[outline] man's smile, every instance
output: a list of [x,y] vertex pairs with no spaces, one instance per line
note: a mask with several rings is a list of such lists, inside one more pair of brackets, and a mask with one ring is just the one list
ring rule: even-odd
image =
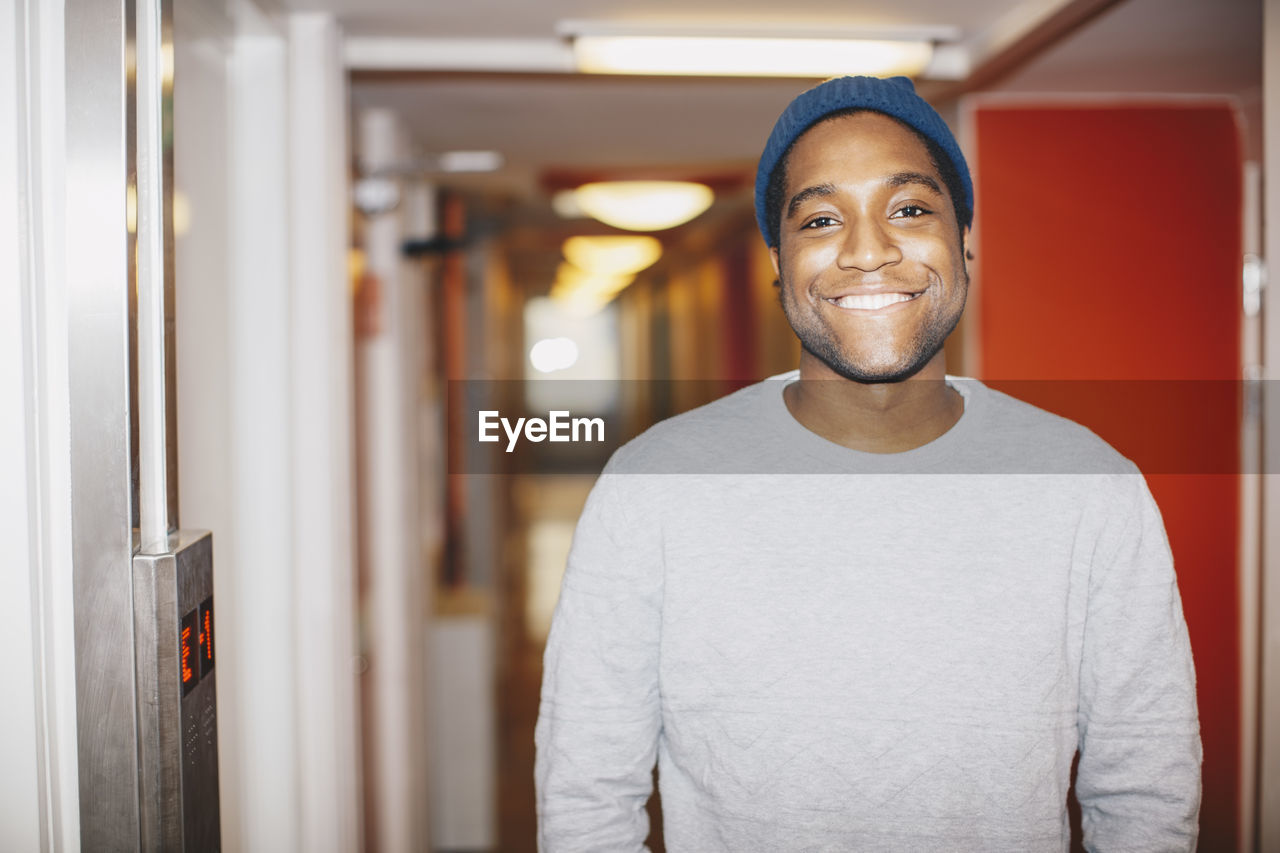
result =
[[825,297],[825,301],[840,309],[863,311],[880,311],[892,306],[912,301],[919,297],[924,291],[914,293],[908,292],[881,292],[846,294],[841,296]]

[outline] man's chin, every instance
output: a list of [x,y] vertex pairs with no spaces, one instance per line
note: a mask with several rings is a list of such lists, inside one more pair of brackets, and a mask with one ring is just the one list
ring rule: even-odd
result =
[[845,378],[864,384],[889,384],[902,382],[915,378],[920,372],[923,366],[906,369],[877,372],[870,372],[852,371],[840,374]]
[[855,362],[849,359],[826,356],[806,348],[806,352],[813,358],[820,362],[837,377],[864,384],[885,384],[902,382],[917,377],[932,360],[935,353],[891,364],[879,365],[871,365]]

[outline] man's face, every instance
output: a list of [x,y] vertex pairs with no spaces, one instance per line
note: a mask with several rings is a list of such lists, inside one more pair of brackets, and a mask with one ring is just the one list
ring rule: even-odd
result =
[[882,114],[865,112],[828,119],[810,129],[798,139],[789,153],[778,248],[771,250],[775,271],[779,274],[783,312],[802,343],[801,374],[805,379],[842,377],[861,382],[898,382],[924,370],[943,375],[941,346],[958,321],[964,307],[968,278],[963,261],[968,229],[961,240],[952,202],[923,142],[903,124]]

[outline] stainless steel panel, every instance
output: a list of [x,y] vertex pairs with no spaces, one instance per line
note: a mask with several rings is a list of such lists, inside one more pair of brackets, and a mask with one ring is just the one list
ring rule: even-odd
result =
[[[136,367],[131,310],[133,256],[128,213],[136,118],[131,61],[135,0],[97,0],[65,4],[67,181],[66,204],[72,502],[78,746],[81,849],[98,851],[135,850],[143,843],[143,811],[159,811],[164,802],[140,801],[140,778],[152,778],[160,758],[141,742],[135,646],[133,540],[136,463],[136,422],[130,435],[135,406]],[[165,276],[165,347],[172,359],[171,175],[172,138],[163,138]],[[168,526],[177,525],[173,416],[169,416],[165,514]],[[164,40],[169,43],[170,0],[145,0],[147,9],[162,14]],[[171,86],[165,79],[162,116],[171,112]],[[161,608],[158,587],[146,605]],[[173,376],[166,376],[171,411]],[[143,638],[155,650],[155,637]]]
[[145,851],[177,850],[181,845],[180,758],[176,746],[179,736],[178,706],[181,698],[177,644],[166,640],[177,633],[178,610],[175,554],[137,555],[133,560],[135,637],[137,644],[137,683],[140,829],[140,848]]
[[[208,609],[213,604],[212,543],[209,533],[180,531],[169,536],[167,554],[138,554],[133,561],[138,649],[137,682],[138,686],[141,826],[142,851],[214,851],[220,846],[216,714],[216,651],[205,653],[216,641],[216,624]],[[184,628],[192,632],[183,638]]]
[[131,12],[124,2],[76,2],[65,6],[66,90],[66,268],[68,292],[70,420],[78,742],[81,849],[97,851],[136,850],[138,843],[137,759],[132,610],[128,351],[126,183],[127,170],[127,104],[126,51]]

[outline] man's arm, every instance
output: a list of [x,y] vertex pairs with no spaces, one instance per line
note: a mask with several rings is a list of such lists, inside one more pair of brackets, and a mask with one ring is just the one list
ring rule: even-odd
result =
[[645,804],[650,795],[661,717],[658,683],[658,649],[661,617],[662,575],[657,533],[632,519],[618,492],[618,476],[606,473],[593,489],[578,525],[546,651],[540,712],[535,734],[539,848],[546,853],[643,850],[649,826]]
[[1114,496],[1097,549],[1091,577],[1082,658],[1079,708],[1080,756],[1076,788],[1082,809],[1085,848],[1094,851],[1192,851],[1196,846],[1201,788],[1201,748],[1191,651],[1167,540],[1158,510],[1141,475],[1122,476],[1121,494]]

